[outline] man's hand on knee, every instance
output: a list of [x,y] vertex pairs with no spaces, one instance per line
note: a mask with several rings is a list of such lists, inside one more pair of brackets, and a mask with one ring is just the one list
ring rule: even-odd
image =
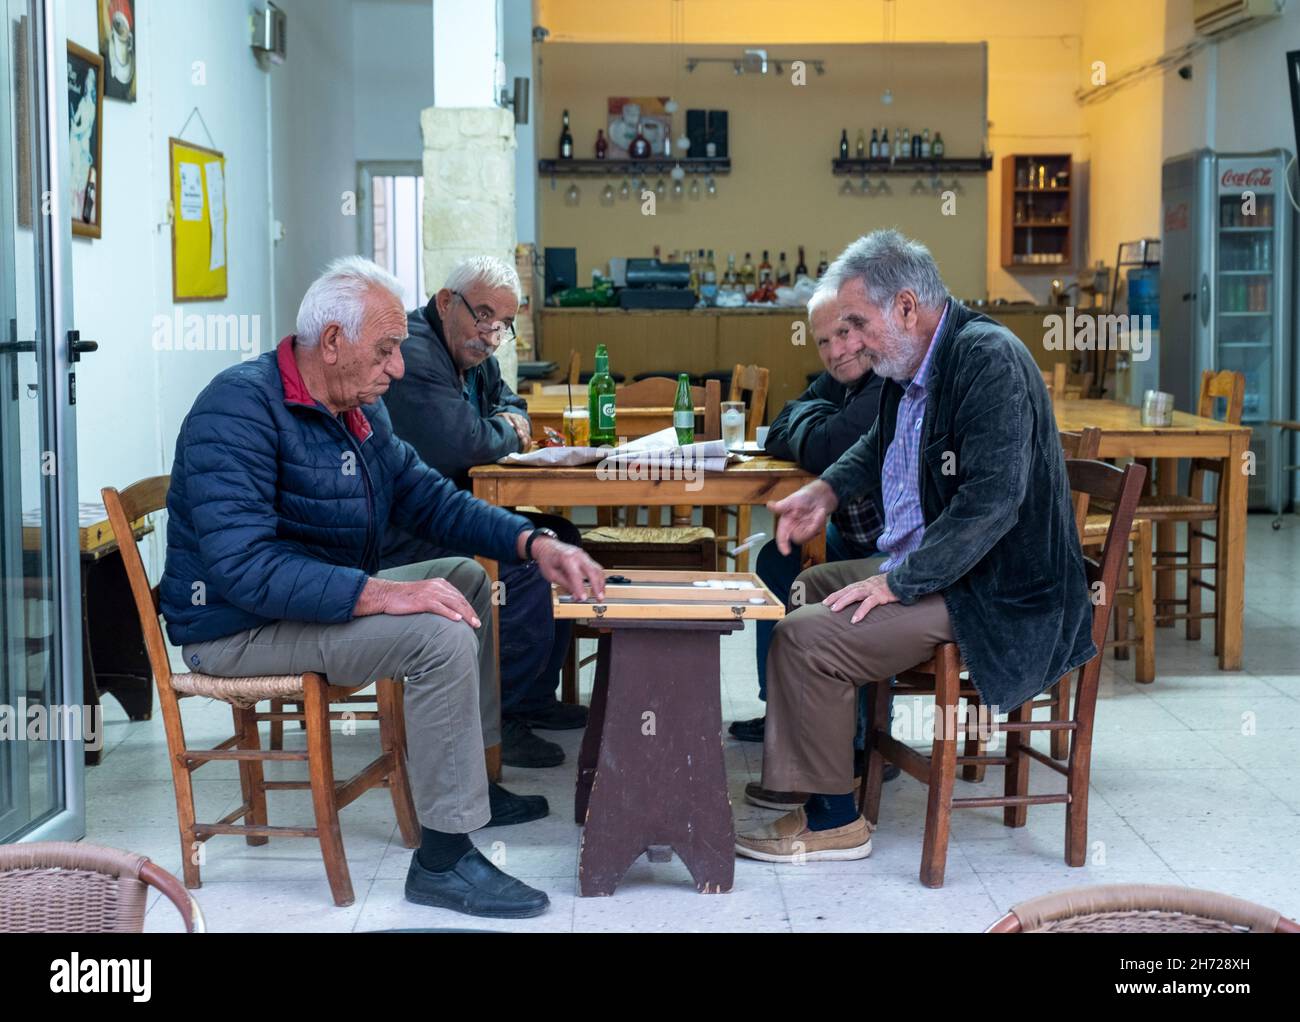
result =
[[860,604],[851,619],[851,623],[860,622],[875,606],[898,602],[898,598],[889,587],[884,573],[850,585],[829,594],[822,602],[833,612],[837,612],[846,607],[856,603]]
[[367,581],[353,610],[353,617],[381,614],[402,615],[430,613],[456,621],[464,620],[476,629],[482,624],[472,606],[458,589],[445,579],[437,578],[405,582],[392,581],[373,577]]

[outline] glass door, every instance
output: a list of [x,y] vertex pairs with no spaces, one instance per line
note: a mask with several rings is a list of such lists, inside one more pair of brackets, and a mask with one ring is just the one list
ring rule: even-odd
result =
[[69,366],[70,234],[66,199],[67,111],[63,33],[56,21],[55,0],[0,0],[5,32],[0,40],[0,842],[24,838],[77,838],[84,833],[82,786],[82,713],[78,567],[75,535],[76,477],[74,416],[75,382]]

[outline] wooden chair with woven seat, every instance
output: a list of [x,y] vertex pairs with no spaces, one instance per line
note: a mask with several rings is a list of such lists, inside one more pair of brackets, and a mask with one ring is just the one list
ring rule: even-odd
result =
[[[1093,723],[1101,665],[1101,652],[1114,604],[1114,595],[1127,554],[1129,530],[1146,471],[1138,464],[1122,470],[1098,461],[1066,461],[1072,490],[1110,499],[1114,504],[1112,523],[1098,561],[1085,559],[1087,582],[1093,595],[1092,636],[1099,652],[1078,670],[1072,713],[1063,718],[1033,719],[1033,710],[1039,705],[1055,706],[1055,700],[1031,699],[1012,709],[1006,722],[984,720],[973,727],[1007,734],[1006,755],[958,755],[958,739],[969,731],[957,714],[960,699],[977,704],[979,696],[973,686],[963,685],[960,676],[965,669],[956,643],[938,645],[931,660],[897,676],[894,685],[875,684],[874,727],[869,739],[870,754],[859,792],[859,807],[871,824],[878,822],[885,761],[892,762],[929,788],[920,872],[921,883],[934,889],[943,886],[952,809],[1003,807],[1006,826],[1024,827],[1029,805],[1066,804],[1065,859],[1070,866],[1084,865],[1087,845],[1087,816]],[[891,694],[932,696],[935,700],[935,732],[929,757],[890,735],[888,706]],[[1004,796],[952,797],[958,764],[1005,765]],[[1028,794],[1029,761],[1036,760],[1069,779],[1065,793]],[[1065,730],[1072,735],[1066,766],[1031,746],[1032,731]]]
[[[737,364],[731,374],[729,401],[746,401],[745,436],[746,441],[756,441],[758,428],[765,419],[770,376],[769,370],[759,366]],[[714,530],[719,554],[734,561],[734,565],[728,570],[743,572],[748,570],[750,551],[744,551],[734,555],[727,552],[727,544],[740,545],[750,534],[752,507],[748,505],[706,508],[705,520]],[[735,519],[735,532],[731,531],[730,522]]]
[[[175,791],[185,887],[196,889],[202,885],[195,849],[214,835],[244,835],[249,845],[265,845],[271,837],[302,837],[318,839],[333,899],[339,907],[353,904],[354,894],[339,825],[339,810],[373,787],[388,786],[402,838],[407,847],[418,846],[419,831],[406,773],[405,733],[401,684],[388,678],[378,682],[374,697],[355,697],[362,684],[332,683],[317,673],[249,678],[225,678],[195,673],[173,674],[159,620],[160,606],[157,586],[151,587],[136,542],[121,544],[121,553],[141,623],[162,712]],[[215,760],[237,762],[243,798],[241,805],[215,823],[196,822],[191,774]],[[345,782],[334,782],[330,720],[378,720],[382,753]],[[144,479],[120,491],[109,486],[101,491],[116,536],[131,535],[128,523],[165,508],[169,476]],[[230,703],[235,734],[210,748],[192,748],[186,740],[179,701],[194,695]],[[311,790],[315,827],[268,826],[266,794],[272,790]],[[306,728],[306,751],[261,748],[258,726],[261,721],[303,720]],[[262,763],[307,761],[310,778],[304,781],[266,781]],[[302,703],[302,713],[257,712],[257,703],[269,700]],[[350,701],[377,702],[376,711],[330,711],[330,705]]]
[[178,909],[188,933],[207,932],[199,906],[177,878],[143,855],[82,842],[35,842],[0,845],[0,933],[143,933],[149,891],[158,890]]
[[[1154,571],[1157,578],[1161,573],[1187,571],[1187,594],[1184,598],[1155,596],[1155,611],[1157,626],[1181,620],[1185,622],[1185,635],[1188,640],[1200,640],[1202,619],[1218,620],[1219,602],[1216,593],[1214,611],[1201,611],[1201,590],[1216,592],[1216,584],[1204,581],[1201,572],[1218,569],[1216,560],[1203,560],[1204,543],[1217,544],[1216,535],[1203,530],[1207,523],[1217,521],[1220,504],[1225,498],[1226,483],[1223,464],[1218,459],[1191,459],[1188,488],[1183,494],[1146,494],[1139,503],[1138,514],[1157,525],[1186,523],[1188,533],[1186,549],[1157,551],[1154,556]],[[1206,370],[1202,373],[1197,412],[1202,418],[1216,418],[1215,409],[1221,399],[1224,403],[1223,423],[1240,425],[1244,396],[1244,375],[1236,372]],[[1218,481],[1213,499],[1205,500],[1206,481],[1212,475]],[[1219,652],[1218,630],[1216,626],[1215,654]],[[1171,609],[1180,606],[1187,608],[1179,613]]]
[[1173,885],[1118,884],[1075,888],[1043,895],[1018,904],[983,932],[994,933],[1300,933],[1300,924],[1276,911],[1229,895]]

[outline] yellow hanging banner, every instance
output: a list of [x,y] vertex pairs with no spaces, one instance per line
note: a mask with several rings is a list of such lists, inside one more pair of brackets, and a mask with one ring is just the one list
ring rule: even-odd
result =
[[222,153],[171,137],[169,141],[172,210],[173,274],[173,301],[213,300],[227,297],[227,199],[225,159]]

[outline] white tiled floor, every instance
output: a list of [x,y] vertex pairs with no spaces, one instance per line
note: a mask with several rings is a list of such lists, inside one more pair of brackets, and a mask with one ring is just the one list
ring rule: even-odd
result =
[[[1135,685],[1131,663],[1106,658],[1097,719],[1087,867],[1068,869],[1062,860],[1063,807],[1033,807],[1024,830],[1003,828],[1000,810],[966,810],[955,815],[944,889],[926,890],[917,879],[925,795],[923,787],[905,776],[887,786],[874,853],[866,861],[779,866],[739,859],[731,894],[697,895],[682,864],[635,863],[613,898],[578,899],[575,884],[579,829],[572,823],[573,769],[580,733],[555,734],[570,756],[565,765],[544,771],[508,770],[505,782],[514,791],[547,795],[552,816],[530,825],[479,832],[475,839],[511,872],[548,891],[552,908],[539,919],[498,923],[410,905],[401,896],[409,853],[398,842],[387,792],[373,790],[343,812],[343,831],[358,900],[346,910],[332,906],[316,846],[307,840],[280,840],[252,849],[236,838],[215,838],[205,845],[204,885],[196,894],[212,930],[347,931],[434,927],[533,930],[973,931],[985,927],[1019,899],[1078,884],[1136,882],[1187,884],[1240,895],[1300,918],[1300,584],[1300,519],[1289,517],[1282,532],[1271,531],[1268,516],[1253,516],[1249,522],[1245,672],[1224,674],[1215,669],[1210,626],[1200,643],[1188,643],[1174,630],[1159,631],[1156,683]],[[180,859],[161,720],[128,724],[110,699],[109,750],[102,766],[88,770],[88,840],[133,849],[178,873]],[[723,640],[723,710],[727,721],[758,714],[751,630]],[[771,816],[742,802],[744,783],[758,776],[762,747],[729,742],[725,750],[738,825]],[[234,766],[205,767],[196,781],[201,816],[216,818],[239,802]],[[375,752],[378,737],[363,726],[354,738],[335,733],[337,773],[345,775]],[[186,718],[193,737],[216,739],[228,735],[229,715],[224,705],[189,705]],[[303,792],[271,793],[272,822],[310,822],[310,803]],[[176,912],[155,898],[146,924],[159,931],[177,928]],[[1039,787],[1059,790],[1059,777],[1035,764],[1031,777]],[[1001,771],[993,768],[984,788],[1001,791]],[[288,744],[302,744],[299,732],[289,730]],[[272,776],[293,776],[286,766],[269,771]]]

